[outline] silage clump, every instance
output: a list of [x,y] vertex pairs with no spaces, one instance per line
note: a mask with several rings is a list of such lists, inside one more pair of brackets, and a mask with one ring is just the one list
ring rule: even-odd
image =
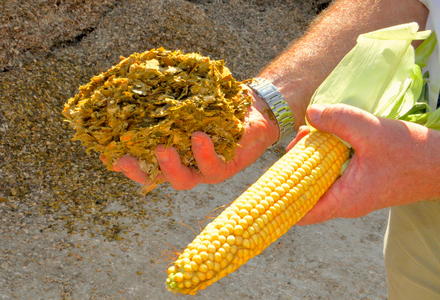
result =
[[120,62],[107,71],[92,78],[88,84],[80,87],[78,94],[69,99],[62,113],[75,130],[74,140],[80,140],[88,152],[95,151],[106,157],[108,170],[112,170],[115,161],[125,155],[130,155],[138,158],[141,169],[149,175],[149,179],[153,181],[161,172],[154,154],[156,145],[163,144],[167,147],[173,146],[178,152],[184,165],[190,167],[197,167],[191,148],[191,134],[197,131],[204,131],[211,137],[218,155],[226,162],[231,161],[235,156],[235,148],[244,131],[244,120],[248,106],[252,104],[252,99],[242,84],[234,79],[222,60],[212,60],[195,53],[185,54],[180,51],[170,51],[161,48],[139,53],[135,53],[126,58],[121,58]]

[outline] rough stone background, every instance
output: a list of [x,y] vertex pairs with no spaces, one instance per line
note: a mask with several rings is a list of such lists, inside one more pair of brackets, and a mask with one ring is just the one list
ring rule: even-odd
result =
[[315,16],[327,6],[329,1],[272,0],[126,0],[0,0],[0,273],[0,299],[386,299],[386,284],[382,252],[383,235],[386,227],[387,211],[379,211],[360,219],[331,221],[324,224],[293,228],[275,243],[236,272],[193,297],[174,295],[165,290],[166,268],[177,251],[182,250],[193,239],[216,209],[231,202],[285,152],[283,146],[268,150],[255,164],[223,183],[215,185],[202,185],[190,191],[175,191],[166,183],[144,197],[139,191],[139,186],[119,174],[107,171],[96,154],[86,155],[79,143],[70,141],[73,132],[60,114],[64,104],[89,78],[116,63],[120,57],[158,47],[201,53],[214,59],[224,59],[236,78],[243,80],[257,75],[259,71],[305,31]]

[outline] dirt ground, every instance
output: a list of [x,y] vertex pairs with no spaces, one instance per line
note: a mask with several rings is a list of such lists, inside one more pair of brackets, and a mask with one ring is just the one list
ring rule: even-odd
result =
[[197,52],[215,59],[224,59],[236,78],[242,80],[256,76],[261,69],[304,32],[315,17],[330,1],[244,0],[150,0],[146,1],[88,0],[1,0],[0,25],[0,299],[339,299],[386,299],[386,280],[382,253],[383,237],[386,227],[388,210],[378,211],[360,219],[328,221],[324,224],[302,227],[296,226],[262,253],[235,272],[194,296],[173,295],[165,289],[166,269],[176,252],[184,249],[217,208],[230,203],[283,154],[287,143],[270,149],[253,165],[221,184],[200,186],[188,191],[175,191],[166,183],[146,196],[141,195],[139,186],[119,174],[107,171],[96,154],[86,155],[80,143],[70,141],[74,133],[63,120],[61,113],[64,103],[78,91],[79,85],[87,83],[92,76],[118,62],[119,57],[161,46],[186,52]]

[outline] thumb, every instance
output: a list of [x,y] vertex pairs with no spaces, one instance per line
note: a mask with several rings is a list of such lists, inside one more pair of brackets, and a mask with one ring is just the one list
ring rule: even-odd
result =
[[327,105],[313,104],[308,108],[306,113],[307,119],[312,126],[321,131],[332,133],[356,148],[356,144],[375,130],[380,122],[377,117],[361,109],[348,105],[343,104]]

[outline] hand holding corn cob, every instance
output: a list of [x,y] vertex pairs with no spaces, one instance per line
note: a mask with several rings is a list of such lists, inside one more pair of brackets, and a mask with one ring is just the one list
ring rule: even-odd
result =
[[[407,204],[427,199],[440,199],[440,190],[438,183],[438,179],[440,155],[438,149],[440,145],[440,132],[412,123],[380,118],[359,109],[346,105],[318,106],[312,105],[307,112],[308,119],[311,125],[320,130],[329,131],[351,144],[355,150],[349,165],[342,176],[320,200],[310,212],[296,224],[305,225],[323,222],[335,218],[356,218],[364,216],[375,210],[393,206]],[[312,113],[319,116],[312,119]],[[307,130],[300,135],[307,134]]]

